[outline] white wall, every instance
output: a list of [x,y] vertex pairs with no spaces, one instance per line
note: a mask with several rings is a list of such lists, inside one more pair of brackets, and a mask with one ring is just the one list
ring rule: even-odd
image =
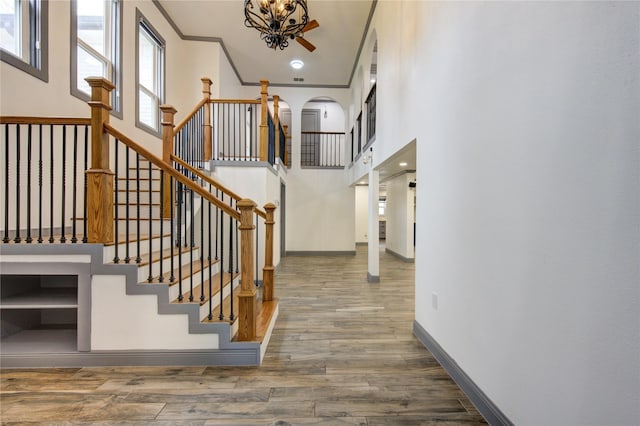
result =
[[[639,78],[640,2],[379,2],[372,25],[378,36],[378,115],[375,165],[416,137],[418,165],[416,275],[416,319],[501,410],[517,425],[635,425],[640,423],[639,264],[640,219],[639,156],[640,125]],[[432,292],[439,295],[439,309],[431,307]]]
[[346,184],[343,170],[310,169],[296,174],[294,179],[290,175],[287,186],[287,210],[286,251],[351,251],[355,250],[353,213],[355,201],[354,189]]
[[355,186],[355,243],[366,243],[368,239],[368,186],[364,185]]
[[[291,168],[286,175],[286,251],[355,251],[354,193],[348,185],[344,170],[300,169],[301,112],[306,103],[312,99],[323,95],[335,100],[343,109],[350,91],[343,89],[304,88],[282,87],[268,87],[269,95],[279,95],[291,107],[292,121],[289,131],[292,136]],[[259,92],[259,87],[247,86],[242,88],[242,93],[238,96],[249,99]]]
[[409,188],[409,182],[415,180],[415,173],[408,173],[396,177],[386,182],[386,207],[385,211],[386,221],[386,235],[385,248],[407,259],[414,259],[413,234],[414,212],[414,191]]
[[[264,167],[215,166],[212,177],[234,192],[242,197],[253,200],[262,211],[265,204],[272,203],[279,206],[280,202],[280,184],[281,178]],[[278,265],[280,261],[280,208],[277,207],[274,213],[274,265]],[[258,243],[260,246],[258,251],[259,255],[258,264],[260,271],[264,265],[264,243],[265,239],[264,230],[264,221],[260,217],[260,221],[258,225],[259,239]],[[258,279],[262,280],[262,272],[260,272]]]
[[[126,295],[126,276],[97,275],[92,277],[91,288],[91,350],[158,350],[219,349],[219,336],[215,334],[189,334],[188,318],[187,314],[165,315],[158,314],[158,303],[156,295]],[[117,314],[113,314],[116,306]]]
[[[111,123],[128,136],[157,154],[161,153],[161,140],[135,127],[135,34],[137,27],[135,20],[135,9],[139,9],[166,41],[166,103],[173,105],[178,110],[176,123],[193,109],[202,96],[202,86],[200,78],[207,76],[214,80],[213,92],[218,94],[220,81],[216,81],[219,65],[220,46],[216,43],[181,40],[152,2],[132,0],[123,2],[123,92],[123,120],[111,116]],[[0,61],[0,110],[3,115],[90,117],[90,109],[86,103],[70,94],[70,4],[68,0],[49,1],[49,83],[44,82]]]

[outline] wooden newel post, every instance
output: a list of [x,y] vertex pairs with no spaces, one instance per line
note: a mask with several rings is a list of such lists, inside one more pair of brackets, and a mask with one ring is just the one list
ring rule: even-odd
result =
[[254,232],[255,228],[253,220],[254,215],[253,211],[256,205],[252,200],[246,199],[242,199],[236,203],[241,215],[239,229],[241,234],[240,238],[241,286],[241,290],[238,296],[239,300],[238,319],[239,323],[238,334],[239,341],[249,341],[256,340],[257,301],[257,291],[254,282]]
[[203,86],[202,92],[203,94],[203,98],[207,100],[204,106],[204,116],[203,131],[204,137],[203,158],[206,162],[212,159],[212,136],[211,113],[211,105],[208,101],[211,98],[211,90],[212,80],[208,78],[204,77],[201,79]]
[[279,98],[278,94],[273,96],[274,104],[274,117],[275,139],[275,159],[280,158],[280,137],[279,112]]
[[260,136],[260,148],[259,153],[261,161],[268,161],[268,126],[267,122],[268,106],[267,102],[268,98],[268,89],[267,89],[269,82],[266,80],[261,80],[261,113]]
[[[172,105],[161,105],[162,119],[161,123],[162,127],[162,137],[163,143],[162,158],[165,163],[172,167],[171,157],[174,147],[174,122],[176,110]],[[166,219],[170,219],[172,210],[171,199],[172,189],[170,176],[166,175],[165,176],[163,187],[162,213],[162,217]]]
[[110,93],[115,87],[112,83],[101,77],[90,77],[86,79],[91,88],[91,100],[89,104],[91,108],[91,168],[85,172],[87,179],[87,218],[87,242],[92,243],[111,243],[114,238],[114,173],[110,170],[109,159],[109,136],[104,129],[104,125],[109,123],[111,107],[110,102]]
[[263,301],[272,301],[274,297],[274,271],[273,258],[274,236],[274,213],[276,206],[271,203],[267,203],[264,207],[266,213],[265,226],[265,257],[263,271]]

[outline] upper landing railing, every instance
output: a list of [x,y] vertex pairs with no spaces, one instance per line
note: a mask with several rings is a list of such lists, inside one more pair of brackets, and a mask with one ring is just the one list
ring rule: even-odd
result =
[[[175,111],[164,110],[164,124],[172,126],[163,127],[167,132],[172,131],[173,147],[171,154],[178,156],[189,164],[197,167],[204,162],[211,160],[241,162],[267,162],[273,165],[278,157],[284,165],[288,162],[286,146],[286,130],[279,122],[279,96],[273,96],[273,115],[268,106],[268,81],[261,81],[260,99],[211,99],[211,87],[212,81],[208,78],[202,78],[202,99],[184,119],[178,123],[174,122]],[[163,152],[163,160],[168,161],[170,152]],[[169,137],[166,133],[163,137],[166,145]]]

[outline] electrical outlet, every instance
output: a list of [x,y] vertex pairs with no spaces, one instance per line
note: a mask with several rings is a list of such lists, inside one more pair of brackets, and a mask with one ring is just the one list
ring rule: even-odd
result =
[[432,306],[434,310],[438,310],[438,294],[434,292],[432,294]]

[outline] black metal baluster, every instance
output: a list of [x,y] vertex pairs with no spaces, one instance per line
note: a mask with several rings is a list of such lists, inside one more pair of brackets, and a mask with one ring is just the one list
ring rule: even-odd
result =
[[258,253],[259,241],[259,217],[256,211],[256,225],[255,232],[256,236],[255,249],[256,253],[255,254],[255,276],[254,283],[257,287],[258,285],[258,278],[259,264],[258,266],[259,260]]
[[[88,222],[87,219],[87,207],[87,196],[88,186],[87,175],[85,172],[83,177],[84,185],[84,192],[83,215],[84,219],[83,224],[83,235],[82,242],[86,244],[88,240],[87,233]],[[84,128],[84,169],[85,171],[89,169],[88,164],[88,139],[89,127],[85,125]],[[116,142],[116,146],[115,150],[117,151],[117,139]]]
[[232,321],[236,318],[234,317],[233,302],[233,292],[234,278],[233,265],[234,261],[233,256],[233,231],[232,233],[234,219],[231,215],[229,218],[230,231],[229,234],[229,243],[230,245],[229,250],[230,256],[229,263],[230,285],[230,311],[229,320]]
[[39,126],[39,143],[38,174],[38,198],[39,202],[38,209],[38,237],[37,242],[42,244],[43,240],[42,231],[43,214],[42,210],[43,192],[43,161],[42,157],[43,153],[42,128],[43,128],[41,123]]
[[65,244],[66,240],[65,232],[66,232],[65,226],[66,206],[66,124],[61,127],[63,131],[62,136],[62,182],[61,213],[61,235],[60,242]]
[[195,244],[194,242],[195,230],[194,231],[195,221],[194,194],[193,190],[190,190],[190,211],[191,215],[190,226],[190,240],[189,255],[190,277],[190,286],[189,301],[193,301],[194,298],[193,293],[193,283],[194,285],[193,276],[193,252]]
[[54,158],[54,126],[50,124],[50,231],[49,244],[54,242],[54,199],[53,197],[54,193],[54,167],[55,163]]
[[4,195],[5,203],[5,212],[4,235],[3,242],[8,244],[10,240],[8,235],[9,227],[9,198],[10,192],[9,185],[10,187],[9,178],[9,158],[10,150],[9,127],[10,127],[7,123],[5,126],[5,191]]
[[228,104],[228,111],[227,128],[229,132],[230,142],[233,146],[233,157],[234,161],[237,161],[236,146],[235,132],[235,128],[233,127],[232,120],[232,118],[234,122],[236,118],[231,116],[234,115],[232,108],[234,106],[230,104]]
[[[164,170],[160,169],[160,196],[159,205],[160,233],[159,250],[162,255],[164,248],[163,242],[164,236],[164,201]],[[163,260],[161,260],[159,270],[159,275],[158,280],[161,284],[164,281]],[[153,202],[150,194],[149,203]]]
[[[208,261],[207,263],[209,275],[208,284],[209,306],[209,310],[208,319],[212,321],[212,302],[213,297],[212,292],[212,256],[211,258],[212,250],[212,237],[211,208],[211,204],[209,201],[208,206],[208,229],[209,233],[208,240]],[[211,192],[211,185],[209,185],[209,192]]]
[[20,231],[20,195],[21,197],[20,188],[20,152],[21,148],[20,143],[20,136],[21,132],[19,124],[16,124],[16,235],[13,242],[17,243],[21,242]]
[[[140,251],[141,236],[140,227],[141,223],[140,198],[140,155],[136,153],[136,212],[137,216],[136,223],[136,257],[135,261],[138,265],[141,261]],[[149,268],[151,268],[152,260],[152,255],[153,254],[149,253]]]
[[[217,233],[216,234],[215,254],[215,260],[218,260],[218,243],[219,239]],[[219,208],[216,208],[216,216],[215,220],[216,226],[217,227],[218,222]],[[220,190],[216,189],[216,198],[220,197],[219,196],[219,191]]]
[[[235,272],[238,273],[239,271],[239,241],[240,241],[238,236],[239,230],[236,222],[235,230],[235,234],[236,244],[235,249],[236,247],[235,260]],[[232,201],[235,201],[235,206],[232,207],[236,210],[238,210],[237,203],[238,201],[230,197]]]
[[28,123],[27,146],[27,211],[27,228],[26,243],[31,243],[33,240],[31,234],[31,174],[32,152],[32,125]]
[[[148,186],[149,192],[149,226],[148,234],[149,248],[149,261],[150,259],[149,268],[149,274],[147,279],[149,283],[153,281],[152,266],[152,257],[153,249],[152,251],[153,233],[153,225],[152,227],[153,219],[152,204],[151,199],[153,191],[152,181],[152,164],[149,160],[148,165],[148,174],[149,182]],[[163,261],[163,254],[164,253],[160,252],[160,263],[164,262]]]
[[76,224],[77,220],[77,157],[78,147],[77,143],[78,137],[77,131],[78,129],[77,125],[74,125],[73,153],[73,161],[72,200],[73,211],[72,224],[72,234],[71,243],[77,243],[77,228]]
[[[183,160],[188,163],[191,163],[191,147],[189,144],[189,138],[190,124],[188,121],[184,127],[184,130],[182,135],[183,137],[183,156],[184,156]],[[184,175],[184,170],[183,173]]]
[[127,145],[125,151],[125,171],[126,169],[125,178],[125,256],[124,260],[127,264],[131,262],[130,251],[130,215],[129,213],[130,203],[130,149]]
[[174,201],[174,185],[173,178],[174,177],[170,176],[170,213],[170,273],[169,282],[173,283],[175,281],[174,270],[174,249],[176,246],[174,238],[174,208],[175,210]]
[[[120,260],[118,255],[119,235],[119,193],[118,195],[119,189],[118,179],[119,173],[119,155],[118,157],[119,145],[116,139],[114,150],[115,175],[114,190],[114,224],[115,228],[114,237],[115,241],[114,248],[115,249],[113,261],[114,263],[118,264]],[[86,223],[86,216],[85,221]]]
[[178,186],[177,201],[178,203],[177,220],[178,260],[178,277],[179,293],[178,300],[181,301],[183,300],[182,282],[182,201],[183,203],[182,183],[179,182],[177,186]]
[[[219,295],[219,305],[220,307],[219,320],[222,321],[224,320],[223,304],[224,298],[224,249],[224,220],[224,216],[222,211],[220,211],[220,230],[218,238],[220,242],[220,252],[219,275],[220,288]],[[218,206],[216,210],[221,210]]]
[[204,285],[205,281],[204,274],[204,270],[205,258],[204,253],[205,249],[204,242],[205,242],[204,237],[204,197],[201,197],[201,202],[200,215],[201,219],[200,224],[201,225],[200,230],[201,234],[200,237],[200,251],[201,273],[201,292],[200,301],[204,301],[205,297],[204,296]]
[[235,247],[236,251],[235,264],[235,272],[238,273],[239,273],[239,246],[238,241],[239,243],[238,230],[238,226],[236,226],[235,229],[235,233],[236,241],[237,243]]
[[249,116],[249,139],[251,154],[252,159],[257,161],[259,159],[259,155],[257,137],[257,129],[253,127],[256,126],[257,120],[257,109],[255,105],[250,105],[248,110]]
[[230,106],[232,113],[232,137],[234,141],[234,148],[237,148],[238,152],[238,156],[237,160],[242,161],[243,159],[243,152],[241,148],[241,141],[237,134],[238,122],[239,118],[237,112],[236,113],[237,108],[237,104],[233,102]]

